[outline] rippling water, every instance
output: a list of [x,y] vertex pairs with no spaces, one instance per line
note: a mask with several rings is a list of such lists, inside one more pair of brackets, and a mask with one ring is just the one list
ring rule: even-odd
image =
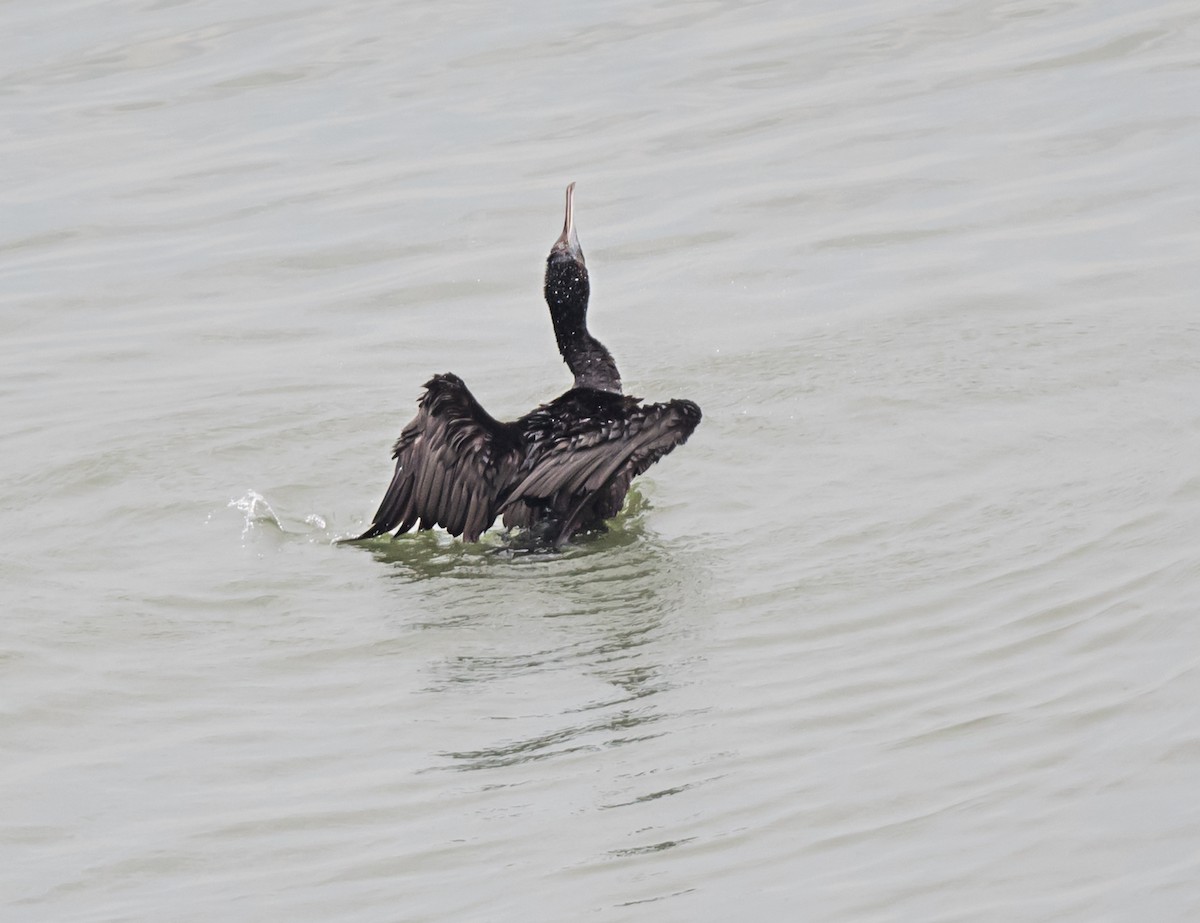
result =
[[[516,4],[17,2],[5,4],[0,73],[0,394],[5,402],[0,545],[0,905],[12,920],[964,920],[1182,920],[1200,917],[1200,624],[1193,616],[1200,589],[1200,179],[1200,13],[1193,2],[977,2]],[[611,533],[554,555],[515,555],[496,536],[469,547],[429,533],[370,548],[332,545],[368,520],[390,475],[389,449],[428,373],[455,370],[496,416],[511,418],[567,386],[540,294],[540,274],[570,179],[593,280],[593,329],[616,353],[629,391],[649,398],[692,397],[706,413],[692,441],[645,476]]]

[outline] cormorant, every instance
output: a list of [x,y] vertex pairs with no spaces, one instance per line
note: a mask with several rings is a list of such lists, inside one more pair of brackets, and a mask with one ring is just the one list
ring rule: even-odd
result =
[[567,187],[564,228],[547,257],[544,290],[560,352],[575,380],[572,389],[513,422],[498,422],[483,409],[460,378],[450,373],[434,375],[424,386],[415,418],[405,427],[394,446],[395,472],[370,528],[350,541],[438,526],[472,543],[501,515],[505,526],[529,529],[535,537],[560,546],[580,531],[598,529],[620,511],[632,479],[686,440],[701,420],[700,407],[687,399],[644,405],[639,398],[622,395],[620,376],[610,351],[588,332],[586,319],[590,289],[588,271],[573,222],[573,183]]

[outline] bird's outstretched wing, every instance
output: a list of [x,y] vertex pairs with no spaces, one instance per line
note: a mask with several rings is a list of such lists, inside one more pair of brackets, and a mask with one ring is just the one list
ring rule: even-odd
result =
[[[516,425],[522,427],[528,444],[524,459],[513,478],[513,486],[502,494],[499,510],[508,526],[529,526],[545,515],[553,518],[557,532],[554,541],[561,544],[586,523],[610,518],[618,513],[631,480],[686,440],[701,420],[700,407],[688,400],[675,400],[660,404],[642,405],[634,398],[574,391],[532,413]],[[592,406],[564,413],[557,405],[573,400],[595,402]],[[556,423],[565,419],[572,422],[565,430]]]
[[369,529],[350,541],[371,538],[396,529],[398,535],[418,525],[421,530],[441,526],[453,536],[462,535],[466,541],[476,541],[497,517],[497,493],[508,485],[520,459],[519,444],[506,425],[495,421],[478,403],[460,378],[449,373],[430,378],[418,403],[418,414],[403,430],[394,447],[395,473]]

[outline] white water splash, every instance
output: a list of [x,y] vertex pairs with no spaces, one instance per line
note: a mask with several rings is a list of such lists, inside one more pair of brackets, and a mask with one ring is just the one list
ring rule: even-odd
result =
[[283,526],[279,518],[270,505],[262,495],[251,489],[246,492],[242,497],[228,501],[228,507],[236,509],[243,513],[244,521],[242,535],[243,542],[251,530],[257,525],[263,523],[271,523],[282,532]]

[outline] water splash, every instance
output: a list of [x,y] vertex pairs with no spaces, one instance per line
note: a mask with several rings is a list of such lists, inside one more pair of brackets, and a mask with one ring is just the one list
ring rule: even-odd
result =
[[272,524],[281,532],[285,531],[281,521],[270,505],[262,495],[251,489],[246,492],[242,497],[228,501],[228,507],[236,509],[243,513],[244,521],[241,536],[244,542],[250,531],[260,524]]

